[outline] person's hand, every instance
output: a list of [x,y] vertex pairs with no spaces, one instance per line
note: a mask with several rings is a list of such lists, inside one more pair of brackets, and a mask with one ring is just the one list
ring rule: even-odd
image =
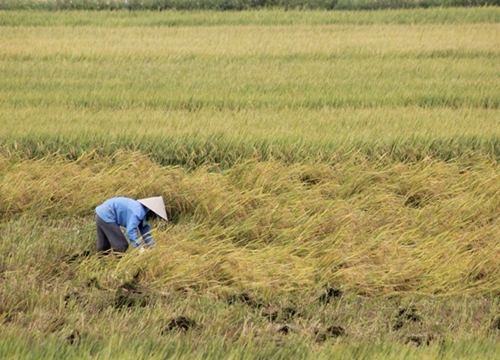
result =
[[156,245],[156,244],[154,241],[150,241],[147,245],[147,247],[151,249],[155,247]]

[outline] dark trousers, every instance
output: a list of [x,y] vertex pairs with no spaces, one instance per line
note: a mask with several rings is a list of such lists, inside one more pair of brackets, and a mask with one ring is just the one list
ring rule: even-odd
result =
[[116,223],[107,223],[101,219],[97,214],[96,217],[97,239],[97,251],[100,252],[106,251],[111,249],[116,252],[124,253],[127,249],[129,245],[128,241],[123,234],[118,224]]

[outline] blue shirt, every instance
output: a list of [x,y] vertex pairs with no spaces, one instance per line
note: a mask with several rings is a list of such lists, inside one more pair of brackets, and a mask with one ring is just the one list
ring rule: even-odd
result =
[[97,215],[106,223],[117,223],[118,225],[126,228],[126,233],[130,241],[134,247],[138,247],[141,245],[138,238],[137,230],[138,228],[146,244],[148,244],[153,241],[150,231],[150,226],[147,224],[143,224],[143,220],[145,219],[148,209],[136,200],[124,197],[116,197],[105,201],[105,202],[96,208]]

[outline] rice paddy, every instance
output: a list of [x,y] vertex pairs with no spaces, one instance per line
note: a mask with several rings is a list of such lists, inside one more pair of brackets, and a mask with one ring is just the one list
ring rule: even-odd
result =
[[[500,10],[493,8],[341,12],[264,10],[235,13],[205,12],[0,12],[0,303],[0,352],[8,358],[272,358],[280,359],[303,358],[493,358],[497,352],[499,336],[500,146]],[[120,258],[95,255],[95,207],[113,195],[135,198],[163,195],[170,223],[153,223],[156,248],[141,255],[130,251]]]

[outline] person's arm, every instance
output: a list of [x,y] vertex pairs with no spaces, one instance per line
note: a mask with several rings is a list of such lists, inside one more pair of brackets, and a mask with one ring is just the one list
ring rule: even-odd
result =
[[131,243],[134,248],[139,248],[142,246],[139,240],[137,233],[137,229],[140,223],[139,219],[133,217],[132,216],[127,223],[126,230],[127,235]]
[[140,225],[139,228],[139,230],[145,243],[148,247],[154,247],[155,245],[155,243],[152,237],[151,233],[151,229],[149,225],[144,226]]

